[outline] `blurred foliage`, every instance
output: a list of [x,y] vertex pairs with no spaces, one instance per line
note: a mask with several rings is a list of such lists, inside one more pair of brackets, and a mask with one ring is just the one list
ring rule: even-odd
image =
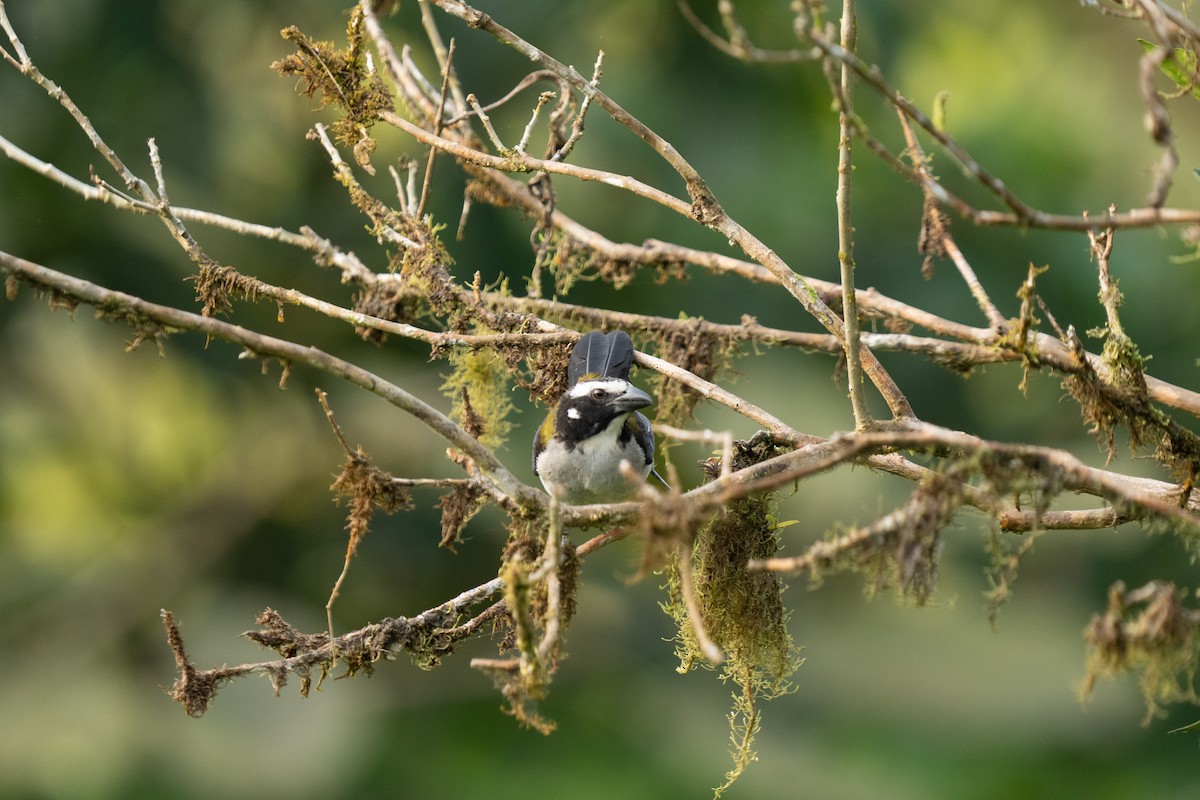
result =
[[[344,515],[328,491],[344,455],[311,394],[324,387],[349,440],[394,474],[453,473],[440,440],[374,398],[314,374],[293,374],[285,391],[226,345],[181,336],[125,354],[129,332],[77,312],[72,319],[25,291],[0,306],[0,644],[11,666],[0,690],[0,794],[11,798],[320,797],[384,793],[426,798],[528,796],[530,776],[572,798],[706,796],[721,767],[729,689],[673,670],[671,631],[652,580],[626,586],[639,555],[615,545],[584,563],[565,660],[545,709],[559,725],[551,738],[517,728],[485,680],[467,667],[471,645],[430,675],[402,662],[301,698],[252,681],[228,686],[204,720],[190,720],[160,690],[174,674],[157,612],[172,608],[196,662],[258,660],[260,651],[237,636],[266,605],[317,631],[346,546]],[[854,577],[830,576],[819,593],[791,589],[789,630],[808,658],[755,745],[760,759],[729,796],[838,798],[1197,797],[1196,738],[1164,734],[1195,717],[1184,707],[1144,728],[1133,681],[1102,685],[1085,711],[1071,689],[1083,674],[1083,629],[1115,579],[1196,581],[1171,540],[1130,531],[1049,534],[1038,540],[993,634],[982,610],[986,569],[978,516],[966,511],[947,533],[937,596],[922,611],[863,601]],[[37,65],[66,89],[136,172],[149,173],[145,139],[158,141],[173,202],[292,229],[307,224],[382,270],[388,266],[306,129],[327,120],[269,67],[291,50],[278,31],[294,25],[313,38],[340,41],[349,18],[324,0],[37,0],[6,7]],[[1140,205],[1158,151],[1142,130],[1136,29],[1072,3],[1013,7],[998,0],[875,4],[861,9],[860,52],[920,105],[947,91],[946,125],[977,158],[1034,206],[1065,213]],[[685,153],[731,212],[804,273],[832,280],[837,271],[834,205],[836,122],[818,66],[752,66],[728,61],[683,24],[672,0],[531,1],[480,5],[563,62],[589,66],[604,48],[606,91]],[[193,305],[192,264],[154,221],[87,204],[13,163],[0,160],[0,248],[162,304]],[[504,522],[488,509],[467,525],[456,556],[439,547],[438,497],[415,489],[413,512],[374,520],[334,613],[340,626],[420,611],[494,575]],[[908,356],[883,357],[923,418],[1000,439],[1032,438],[1104,462],[1055,380],[1034,373],[1022,398],[1020,365],[996,365],[963,377]],[[1195,315],[1200,289],[1191,266],[1170,261],[1190,248],[1169,231],[1119,233],[1112,263],[1126,299],[1121,321],[1159,377],[1196,385]],[[940,264],[926,282],[916,245],[921,203],[912,187],[860,150],[854,183],[857,260],[861,284],[960,319],[972,302],[952,269]],[[958,227],[958,241],[1005,314],[1015,315],[1028,264],[1049,264],[1037,287],[1060,321],[1084,331],[1104,324],[1084,235]],[[809,326],[780,292],[694,272],[685,282],[639,273],[623,288],[581,280],[570,289],[573,302],[734,322],[751,312],[765,325]],[[822,435],[853,425],[829,358],[772,351],[734,364],[730,380],[746,398]],[[435,402],[442,379],[422,345],[391,339],[379,347],[323,317],[235,301],[238,322],[333,350]],[[903,482],[846,471],[809,480],[780,501],[784,543],[868,519],[907,495]],[[0,70],[0,133],[79,178],[100,160],[57,105],[7,66]],[[561,209],[623,242],[652,237],[722,250],[707,232],[603,186],[554,183]],[[523,279],[534,259],[525,220],[479,205],[453,255],[458,280]],[[348,291],[299,252],[195,227],[211,255],[263,280],[338,299]],[[504,95],[529,65],[480,33],[443,19],[463,80],[485,103]],[[677,189],[677,179],[641,144],[594,110],[574,158]],[[743,3],[744,24],[763,46],[789,47],[785,3]],[[1200,207],[1200,136],[1180,136],[1182,165],[1172,204]],[[443,158],[430,209],[436,220],[458,219],[465,178]],[[501,456],[528,479],[526,432],[541,418],[517,392],[517,435]],[[889,145],[899,145],[892,112],[863,90],[858,110]],[[505,141],[519,139],[528,111],[512,106],[493,116]],[[698,424],[746,435],[746,422],[701,405]],[[420,149],[380,129],[377,162]],[[1200,130],[1200,103],[1171,105],[1178,130]],[[936,172],[976,201],[979,192],[944,159],[934,158]],[[417,5],[409,1],[387,25],[421,36]],[[696,450],[677,447],[669,455],[693,484]],[[413,53],[428,75],[437,73],[425,52]]]

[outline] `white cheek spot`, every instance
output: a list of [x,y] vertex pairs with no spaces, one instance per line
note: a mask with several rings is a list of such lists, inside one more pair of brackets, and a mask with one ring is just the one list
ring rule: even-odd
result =
[[573,408],[568,408],[566,413],[568,418],[574,420],[580,419],[581,415],[577,409]]

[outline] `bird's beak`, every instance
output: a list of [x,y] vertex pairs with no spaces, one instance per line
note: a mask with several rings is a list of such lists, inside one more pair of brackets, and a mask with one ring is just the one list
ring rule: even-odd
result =
[[622,394],[615,397],[610,400],[610,405],[622,412],[627,412],[632,411],[650,406],[654,404],[652,397],[642,390],[630,385]]

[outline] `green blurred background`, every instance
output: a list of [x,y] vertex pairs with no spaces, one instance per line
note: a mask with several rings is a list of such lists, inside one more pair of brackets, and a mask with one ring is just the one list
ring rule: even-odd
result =
[[[200,667],[268,657],[238,635],[266,605],[306,630],[319,630],[345,545],[342,516],[327,490],[341,457],[312,391],[325,388],[348,436],[397,475],[452,475],[441,441],[374,396],[300,369],[284,390],[228,345],[185,334],[125,354],[130,331],[94,320],[89,309],[54,313],[27,288],[0,308],[0,653],[0,795],[16,798],[399,797],[705,797],[727,768],[729,690],[707,672],[678,677],[656,578],[629,585],[638,547],[626,541],[589,558],[565,661],[543,710],[559,724],[550,738],[518,728],[468,661],[493,645],[474,641],[431,674],[403,662],[381,665],[373,677],[330,682],[303,701],[294,682],[276,699],[267,680],[243,680],[224,688],[203,720],[190,719],[160,690],[175,678],[158,611],[171,608]],[[947,533],[937,602],[921,610],[864,598],[859,577],[837,576],[813,592],[798,578],[788,593],[794,637],[805,649],[795,694],[766,705],[757,762],[729,794],[740,798],[1192,798],[1200,795],[1197,737],[1165,733],[1200,716],[1182,707],[1146,726],[1134,680],[1103,683],[1090,705],[1077,703],[1085,626],[1112,582],[1168,578],[1193,587],[1197,572],[1175,540],[1134,529],[1045,535],[1037,544],[994,631],[983,614],[985,522],[966,512]],[[381,269],[386,262],[304,131],[324,118],[267,66],[289,51],[277,31],[293,23],[314,37],[339,40],[347,14],[325,0],[15,0],[6,8],[37,66],[68,91],[134,171],[150,178],[145,139],[159,143],[172,202],[295,230],[306,223]],[[1139,28],[1071,3],[970,2],[861,3],[860,50],[907,96],[924,107],[949,90],[949,129],[1032,206],[1064,213],[1141,205],[1158,152],[1143,132],[1136,82]],[[691,159],[732,214],[806,274],[834,279],[836,123],[818,66],[745,66],[704,45],[669,0],[480,3],[508,26],[584,72],[606,50],[605,89]],[[87,203],[8,161],[0,161],[0,249],[162,303],[193,307],[192,266],[157,221]],[[503,534],[498,516],[482,513],[456,556],[437,548],[436,495],[418,493],[418,511],[377,521],[354,563],[335,616],[343,631],[388,615],[414,614],[494,575]],[[964,379],[911,356],[884,356],[921,417],[990,437],[1064,446],[1096,465],[1104,462],[1054,378],[1037,374],[1022,397],[1016,367],[990,367]],[[985,324],[949,264],[924,282],[915,243],[921,203],[915,190],[859,148],[855,201],[859,283],[971,324]],[[1169,260],[1187,252],[1175,230],[1121,233],[1113,264],[1127,298],[1124,321],[1159,377],[1196,388],[1196,266]],[[983,229],[958,223],[957,240],[1006,315],[1030,262],[1052,266],[1037,286],[1060,322],[1082,330],[1104,323],[1084,235]],[[763,324],[815,329],[783,292],[695,272],[687,282],[656,286],[648,275],[623,290],[586,282],[567,300],[671,316],[681,311],[728,323],[753,313]],[[853,425],[829,356],[774,350],[738,362],[731,387],[805,431],[824,435]],[[411,342],[363,345],[348,328],[301,311],[238,305],[237,322],[318,346],[372,369],[446,409],[438,388],[444,368]],[[76,176],[111,175],[63,110],[8,66],[0,70],[0,134]],[[858,470],[809,480],[781,502],[791,554],[839,522],[862,522],[900,502],[908,486]],[[601,187],[555,181],[568,214],[623,242],[655,237],[724,251],[726,244],[662,210]],[[348,290],[301,253],[192,225],[209,254],[261,279],[347,304]],[[450,243],[461,276],[522,279],[531,263],[527,223],[504,211],[475,207],[464,242]],[[494,100],[530,68],[510,50],[438,15],[468,90]],[[593,110],[575,161],[625,171],[677,192],[680,185],[643,144]],[[1200,207],[1200,103],[1172,104],[1183,161],[1172,205]],[[745,3],[746,24],[764,46],[790,46],[785,2]],[[443,158],[432,211],[455,227],[463,177]],[[521,396],[520,429],[502,456],[531,481],[526,441],[540,413]],[[432,75],[412,1],[387,25]],[[858,107],[877,137],[898,148],[894,114],[864,89]],[[495,115],[501,135],[514,142],[527,121],[528,101]],[[698,424],[752,434],[746,420],[706,407]],[[941,156],[934,169],[978,203],[988,202]],[[377,166],[413,147],[381,129]],[[671,451],[689,482],[699,449]],[[1162,477],[1122,453],[1118,469]],[[370,185],[390,197],[386,174]]]

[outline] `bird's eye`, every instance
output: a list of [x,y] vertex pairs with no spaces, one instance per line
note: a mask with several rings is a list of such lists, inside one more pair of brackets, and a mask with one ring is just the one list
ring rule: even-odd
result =
[[603,389],[597,388],[592,390],[591,395],[593,399],[598,400],[603,400],[607,397],[607,392]]

